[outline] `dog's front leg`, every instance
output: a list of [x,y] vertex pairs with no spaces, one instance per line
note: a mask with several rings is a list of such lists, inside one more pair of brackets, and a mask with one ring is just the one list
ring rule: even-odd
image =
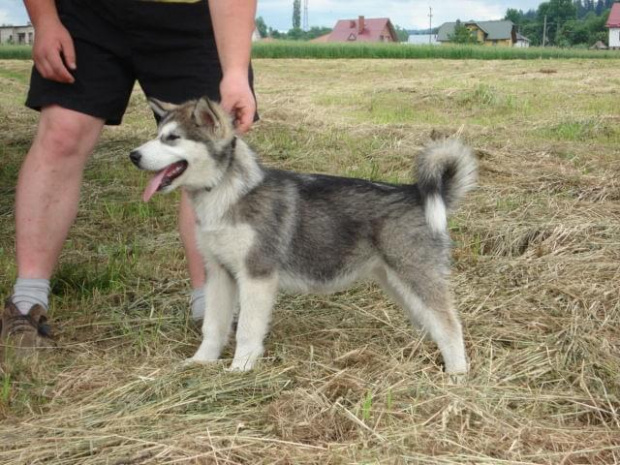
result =
[[237,287],[234,279],[228,272],[213,259],[208,259],[206,269],[207,278],[205,288],[205,310],[202,328],[203,340],[197,351],[190,361],[201,363],[217,361],[224,346],[228,340],[237,300]]
[[272,310],[275,302],[278,286],[278,276],[274,275],[267,278],[255,278],[243,277],[238,280],[240,307],[240,311],[236,336],[236,348],[231,370],[236,371],[246,371],[252,369],[255,363],[263,354],[263,341],[269,326]]

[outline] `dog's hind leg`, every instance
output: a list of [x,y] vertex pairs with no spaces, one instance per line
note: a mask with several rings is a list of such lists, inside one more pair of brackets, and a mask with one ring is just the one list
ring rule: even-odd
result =
[[233,278],[228,271],[218,264],[213,258],[207,261],[207,278],[205,288],[205,310],[202,328],[203,340],[196,353],[189,361],[201,363],[217,361],[223,348],[228,340],[237,301],[237,286]]
[[244,277],[238,280],[239,290],[240,310],[236,336],[236,348],[234,358],[230,369],[234,371],[246,371],[252,369],[258,358],[262,356],[264,351],[263,342],[269,327],[271,316],[277,293],[278,285],[277,275],[264,278],[254,278]]
[[444,279],[438,277],[421,284],[415,293],[414,286],[404,280],[396,271],[386,267],[384,271],[377,274],[378,281],[389,295],[406,310],[411,321],[426,331],[438,346],[443,358],[446,372],[451,374],[464,373],[468,370],[461,324],[451,301],[447,285]]

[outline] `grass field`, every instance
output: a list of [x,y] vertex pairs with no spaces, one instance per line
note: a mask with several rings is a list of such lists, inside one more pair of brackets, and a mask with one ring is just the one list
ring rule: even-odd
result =
[[0,48],[0,59],[30,59],[32,55],[32,47],[28,45],[2,45]]
[[[474,45],[447,45],[437,46],[398,44],[384,44],[378,43],[368,44],[346,43],[312,43],[304,41],[284,41],[279,40],[271,42],[258,42],[254,44],[252,54],[255,59],[290,59],[294,58],[311,59],[354,59],[358,58],[369,59],[469,59],[492,60],[600,59],[620,59],[620,51],[594,51],[586,49],[565,49],[550,47],[513,48],[509,47],[486,47]],[[27,46],[0,46],[0,59],[31,59],[31,48]]]
[[501,47],[490,47],[475,45],[443,45],[439,46],[417,45],[385,43],[313,43],[298,41],[275,41],[271,42],[258,42],[253,45],[253,58],[302,58],[331,59],[353,59],[357,58],[380,59],[472,59],[489,60],[568,59],[580,58],[585,59],[619,59],[620,55],[617,51],[594,51],[586,49],[564,49],[552,47],[535,47],[527,48]]
[[[454,293],[463,320],[472,373],[459,385],[441,373],[437,348],[410,328],[400,310],[373,285],[365,284],[335,296],[282,296],[278,302],[264,360],[251,374],[226,373],[226,363],[207,367],[183,367],[180,362],[196,349],[200,337],[187,318],[189,289],[181,245],[175,230],[177,195],[157,196],[147,205],[139,200],[147,177],[129,164],[128,151],[154,134],[153,121],[141,92],[135,91],[123,127],[107,129],[87,168],[80,210],[53,282],[52,318],[60,334],[59,348],[28,364],[4,363],[0,385],[0,464],[52,464],[609,464],[620,463],[620,110],[618,98],[620,60],[503,61],[309,60],[255,60],[261,118],[249,138],[269,166],[401,182],[410,181],[413,159],[433,129],[448,134],[460,131],[481,158],[480,186],[450,220],[454,249]],[[36,127],[37,115],[21,107],[28,82],[28,61],[0,61],[0,296],[8,296],[14,276],[13,208],[15,179]]]

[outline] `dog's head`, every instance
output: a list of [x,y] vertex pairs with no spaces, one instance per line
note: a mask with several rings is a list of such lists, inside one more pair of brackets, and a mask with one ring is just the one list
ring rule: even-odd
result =
[[169,192],[181,186],[189,190],[212,189],[222,180],[234,154],[236,139],[231,117],[217,104],[205,98],[178,105],[162,102],[151,98],[148,103],[160,119],[157,138],[146,143],[131,152],[130,159],[140,169],[157,172],[148,185],[142,198],[147,201],[158,191]]

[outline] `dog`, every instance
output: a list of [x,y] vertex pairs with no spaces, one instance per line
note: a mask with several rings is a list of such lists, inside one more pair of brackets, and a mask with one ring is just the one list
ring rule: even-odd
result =
[[236,134],[231,118],[217,103],[203,98],[177,105],[150,99],[149,104],[160,120],[157,137],[131,152],[130,159],[139,169],[157,172],[146,188],[143,198],[147,202],[155,193],[184,188],[195,210],[198,245],[205,261],[207,280],[205,291],[206,303],[202,329],[203,339],[191,362],[203,363],[217,361],[229,337],[237,307],[238,315],[235,352],[230,370],[249,371],[264,353],[264,342],[278,289],[300,293],[331,293],[348,288],[361,279],[372,278],[405,310],[410,320],[426,331],[438,346],[443,358],[445,371],[452,374],[466,373],[468,369],[461,324],[453,305],[448,282],[451,246],[447,225],[447,214],[476,183],[477,162],[470,149],[454,138],[431,142],[417,158],[417,184],[399,185],[318,174],[304,174],[268,168],[260,163],[254,151]]

